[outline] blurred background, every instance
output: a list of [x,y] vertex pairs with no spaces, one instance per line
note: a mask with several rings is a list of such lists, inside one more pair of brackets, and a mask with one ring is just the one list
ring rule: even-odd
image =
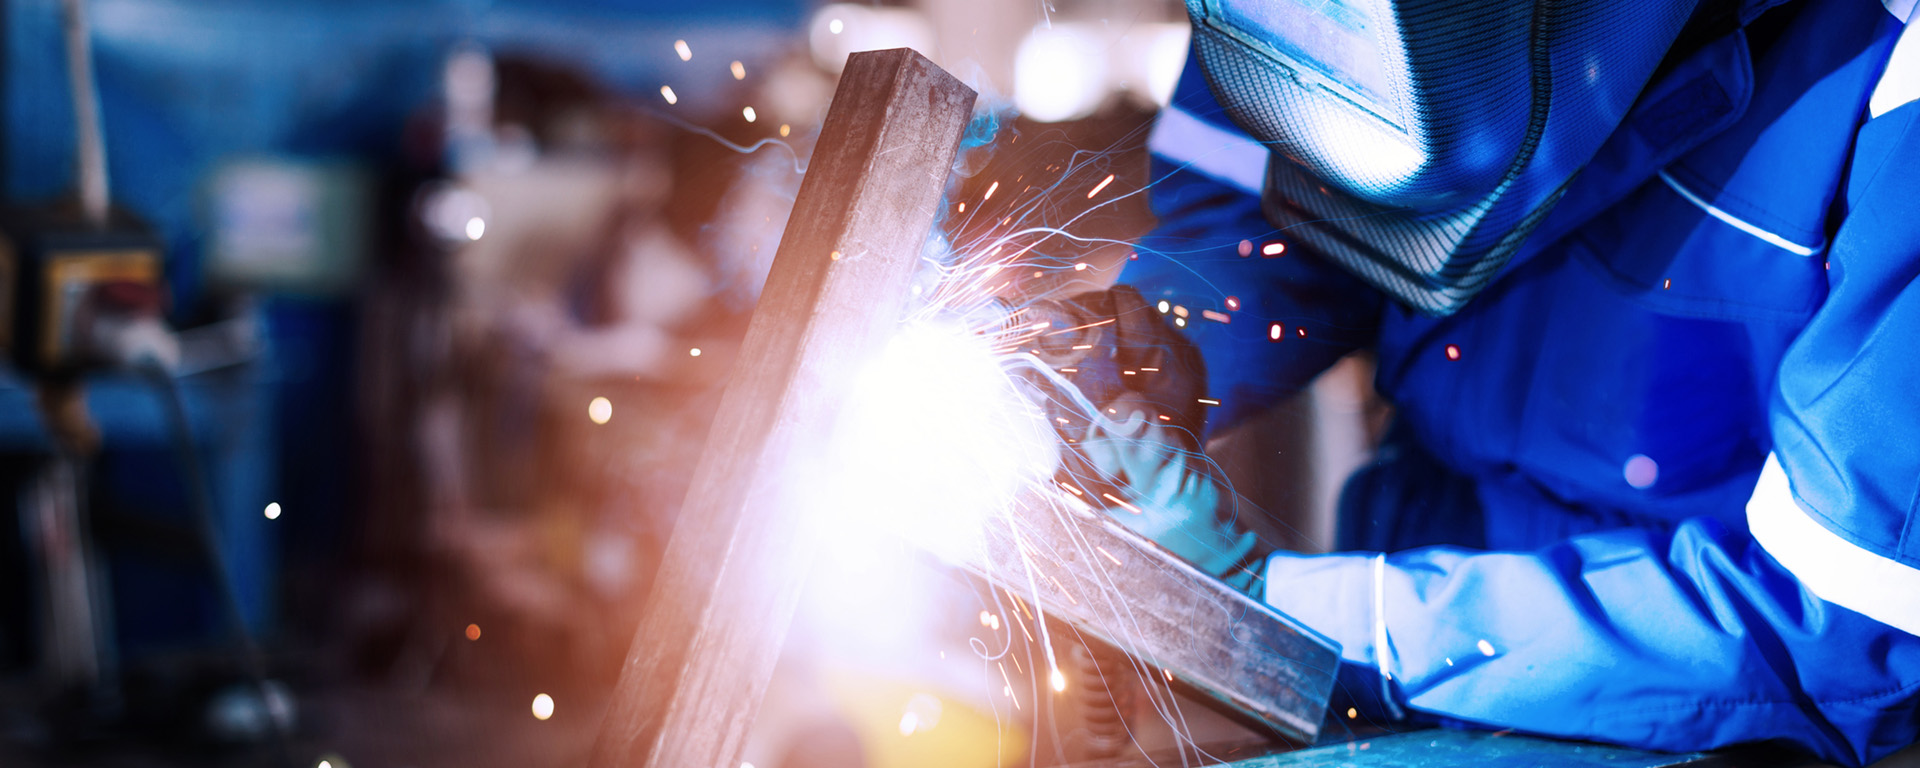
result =
[[[0,434],[0,765],[583,766],[621,662],[846,54],[911,45],[977,87],[993,141],[965,152],[952,200],[1004,181],[1036,224],[1075,223],[1081,235],[1126,241],[1152,226],[1143,195],[1112,205],[1074,193],[1043,201],[1042,175],[1073,192],[1112,176],[1116,193],[1146,186],[1145,131],[1170,94],[1186,54],[1186,15],[1177,0],[939,0],[825,5],[801,0],[279,0],[5,0],[0,3],[0,167],[5,207]],[[757,767],[1050,765],[1116,753],[1129,735],[1144,749],[1174,748],[1174,728],[1228,751],[1259,738],[1195,705],[1175,708],[1100,681],[1101,649],[1072,649],[1074,688],[1055,697],[1015,652],[1018,605],[985,586],[923,563],[883,581],[829,572],[814,579],[748,750]],[[1272,545],[1311,550],[1326,542],[1331,494],[1366,442],[1365,365],[1355,362],[1216,450],[1243,492],[1270,512],[1253,524]],[[1125,246],[1090,244],[1053,255],[1091,267],[1035,274],[1021,289],[1036,294],[1106,285],[1129,254]],[[998,222],[952,215],[941,224],[956,242]],[[143,376],[125,363],[163,358],[177,376]],[[96,108],[98,142],[74,115]]]

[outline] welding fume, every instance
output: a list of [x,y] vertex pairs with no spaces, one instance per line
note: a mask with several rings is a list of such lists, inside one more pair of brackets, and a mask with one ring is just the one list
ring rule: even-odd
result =
[[[1078,425],[1078,458],[1111,484],[1100,504],[1138,529],[1339,643],[1343,660],[1334,716],[1378,722],[1458,723],[1676,752],[1769,740],[1841,765],[1872,763],[1920,737],[1920,553],[1912,537],[1920,474],[1920,222],[1911,215],[1920,190],[1920,39],[1909,2],[1686,0],[1558,3],[1187,0],[1194,37],[1174,98],[1151,129],[1153,230],[1112,289],[1034,308],[1074,335],[1050,361],[1107,411],[1108,422]],[[1376,387],[1395,409],[1382,444],[1339,494],[1335,554],[1255,553],[1202,446],[1289,396],[1341,358],[1363,350],[1377,361]]]

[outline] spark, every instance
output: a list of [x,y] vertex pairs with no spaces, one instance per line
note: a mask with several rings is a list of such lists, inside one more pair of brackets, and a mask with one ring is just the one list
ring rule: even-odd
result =
[[1119,506],[1126,509],[1136,515],[1143,514],[1140,509],[1108,493],[1102,492],[1102,497]]
[[1277,341],[1281,340],[1284,334],[1284,329],[1281,323],[1271,323],[1268,334],[1271,341]]
[[1261,249],[1262,256],[1268,258],[1277,257],[1281,255],[1285,252],[1286,248],[1285,244],[1280,242],[1271,242],[1264,245]]
[[1296,333],[1299,338],[1304,338],[1308,335],[1307,330],[1303,327],[1296,327]]
[[1230,310],[1238,310],[1241,306],[1237,297],[1230,296],[1225,299],[1225,306]]
[[910,710],[903,714],[898,727],[900,733],[902,737],[910,736],[918,729],[919,722],[918,714]]
[[1491,657],[1495,655],[1495,648],[1485,639],[1480,639],[1477,643],[1477,647],[1482,654],[1486,656]]
[[1063,673],[1059,669],[1054,669],[1050,675],[1050,683],[1054,691],[1059,692],[1064,692],[1066,688],[1067,682]]
[[990,200],[999,187],[999,181],[993,181],[982,197],[982,201]]
[[1115,179],[1115,174],[1109,174],[1108,176],[1092,188],[1087,195],[1087,199],[1091,199],[1097,195]]
[[745,77],[745,68],[741,61],[736,60],[731,62],[730,66],[730,70],[735,80],[743,80]]
[[1347,716],[1351,719],[1357,719],[1357,708],[1350,707],[1347,711]]
[[1182,317],[1175,317],[1175,323],[1176,327],[1183,328],[1187,325],[1186,318]]
[[1109,560],[1114,563],[1115,566],[1121,566],[1124,564],[1120,560],[1102,547],[1096,546],[1095,549]]
[[757,118],[757,114],[752,106],[745,106],[742,111],[743,116],[747,122],[751,123],[755,122]]
[[1190,316],[1189,310],[1185,307],[1181,305],[1174,305],[1173,312],[1178,318],[1185,318]]
[[674,48],[677,54],[682,61],[690,61],[692,54],[690,47],[684,39],[679,39],[674,42]]
[[1663,290],[1667,290],[1671,288],[1671,279],[1664,279],[1663,282]]
[[478,241],[484,233],[485,229],[485,220],[479,217],[472,217],[466,222],[464,230],[467,237],[470,241]]
[[1160,300],[1157,305],[1157,308],[1160,313],[1165,314],[1169,313],[1171,310],[1171,305],[1169,301],[1165,300]]
[[532,713],[536,719],[544,721],[550,718],[554,714],[555,706],[554,700],[548,694],[540,693],[534,697],[531,707]]
[[784,138],[790,136],[791,128],[789,124],[782,124],[779,128],[779,135]]
[[596,424],[607,424],[612,416],[612,406],[610,400],[605,397],[595,397],[590,402],[588,410],[589,418]]
[[1076,271],[1085,271],[1090,266],[1084,262],[1075,263],[1073,269]]
[[1202,316],[1206,319],[1225,324],[1231,322],[1231,317],[1223,313],[1212,310],[1202,310]]
[[957,212],[964,213],[966,209],[966,202],[960,202],[957,207]]
[[661,96],[669,105],[673,105],[677,103],[677,96],[671,87],[667,85],[661,85],[660,90]]
[[828,28],[830,33],[836,35],[840,34],[844,30],[844,25],[841,19],[835,18],[830,21]]
[[689,355],[692,357],[700,357],[703,353],[701,348],[696,347],[689,349]]
[[1456,361],[1460,359],[1461,355],[1460,348],[1454,344],[1447,344],[1445,347],[1445,355],[1448,360]]
[[1238,255],[1243,258],[1248,257],[1253,253],[1253,243],[1249,240],[1243,240],[1238,243],[1237,249]]
[[830,252],[830,259],[836,261],[840,260],[842,257],[841,251],[835,250]]
[[477,641],[481,636],[481,628],[476,624],[470,623],[465,629],[465,636],[471,641]]
[[1203,398],[1199,398],[1197,402],[1204,405],[1215,406],[1219,406],[1220,401],[1213,399]]
[[[1116,319],[1111,317],[1102,320],[1081,325],[1050,332],[1047,336],[1058,335],[1114,323]],[[1086,345],[1075,349],[1086,348],[1091,348],[1091,345]]]
[[267,520],[277,520],[280,516],[282,512],[282,507],[278,502],[273,502],[266,505],[264,509],[264,515]]

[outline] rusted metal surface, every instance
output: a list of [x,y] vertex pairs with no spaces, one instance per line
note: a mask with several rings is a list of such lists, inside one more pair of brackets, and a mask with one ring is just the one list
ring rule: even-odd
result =
[[1100,513],[1071,511],[1056,503],[1034,500],[1022,506],[1017,526],[990,529],[985,563],[969,566],[980,576],[1012,588],[1024,597],[1036,597],[1050,618],[1059,619],[1171,675],[1174,680],[1271,733],[1304,744],[1316,738],[1331,692],[1339,655],[1335,644],[1205,573]]
[[594,749],[592,766],[735,767],[786,634],[812,554],[799,509],[783,497],[784,462],[826,435],[855,362],[875,348],[898,319],[916,261],[930,231],[976,93],[912,50],[854,53],[843,72],[770,274],[744,341]]

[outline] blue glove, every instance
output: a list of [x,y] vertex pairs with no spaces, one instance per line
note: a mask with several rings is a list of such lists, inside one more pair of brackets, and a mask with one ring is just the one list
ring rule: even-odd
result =
[[1063,372],[1099,410],[1098,418],[1064,411],[1059,414],[1062,435],[1075,450],[1063,471],[1063,480],[1088,491],[1087,498],[1115,516],[1123,525],[1243,590],[1250,588],[1262,559],[1250,557],[1257,541],[1252,533],[1237,530],[1231,515],[1223,515],[1223,482],[1200,450],[1199,436],[1204,429],[1206,373],[1196,348],[1130,286],[1118,286],[1107,291],[1086,293],[1044,307],[1037,311],[1062,331],[1041,336],[1041,356]]
[[1244,591],[1250,587],[1256,573],[1243,566],[1257,543],[1252,532],[1238,531],[1231,518],[1221,515],[1222,488],[1208,461],[1201,453],[1183,447],[1185,432],[1159,421],[1145,399],[1125,394],[1106,405],[1108,420],[1090,423],[1076,444],[1089,463],[1115,490],[1100,491],[1107,509],[1119,522],[1211,574],[1225,579]]

